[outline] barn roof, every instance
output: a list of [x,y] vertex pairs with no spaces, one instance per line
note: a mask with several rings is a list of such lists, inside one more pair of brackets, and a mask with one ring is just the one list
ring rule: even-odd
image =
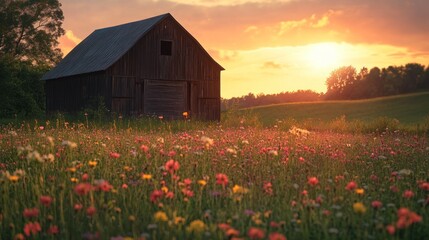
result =
[[109,67],[122,57],[125,53],[135,45],[138,40],[142,37],[160,21],[171,14],[168,13],[139,21],[124,24],[116,26],[104,28],[96,30],[75,47],[57,66],[43,76],[41,80],[46,80],[81,74],[106,70]]

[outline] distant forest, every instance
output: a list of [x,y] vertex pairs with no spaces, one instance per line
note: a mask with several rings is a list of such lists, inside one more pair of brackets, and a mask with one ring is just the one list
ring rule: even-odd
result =
[[375,67],[369,70],[365,67],[358,72],[353,66],[345,66],[332,71],[326,82],[327,89],[326,93],[319,93],[309,90],[300,90],[292,92],[284,92],[276,94],[261,94],[255,95],[251,93],[241,97],[236,97],[229,99],[222,99],[221,108],[224,110],[234,108],[242,108],[273,104],[293,102],[302,102],[328,100],[349,100],[370,98],[409,93],[429,90],[429,64],[425,69],[424,65],[416,63],[409,63],[404,66],[390,66],[382,69]]

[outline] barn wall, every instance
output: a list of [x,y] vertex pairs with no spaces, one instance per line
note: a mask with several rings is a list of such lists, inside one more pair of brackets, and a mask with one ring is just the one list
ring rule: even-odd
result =
[[[139,103],[146,99],[145,93],[151,96],[159,94],[160,92],[151,93],[150,91],[158,91],[155,87],[151,88],[150,86],[145,89],[149,80],[166,81],[165,84],[170,84],[173,90],[176,83],[170,81],[182,81],[186,82],[185,92],[177,94],[187,96],[186,103],[182,109],[178,109],[174,115],[178,116],[178,112],[189,111],[193,117],[212,120],[220,120],[220,74],[221,68],[204,50],[186,30],[171,17],[166,17],[151,30],[141,39],[121,58],[112,66],[107,70],[108,74],[112,76],[124,77],[126,79],[124,84],[134,84],[134,92],[127,95],[126,98],[130,97],[135,100],[120,100],[124,106],[123,109],[130,109],[130,112],[159,113],[163,112],[162,108],[166,108],[166,105],[159,102],[159,106],[150,106]],[[161,40],[172,41],[172,52],[171,56],[167,56],[161,55]],[[158,107],[160,111],[156,111]]]
[[84,74],[68,77],[58,79],[48,80],[45,82],[46,106],[48,112],[60,111],[67,112],[74,112],[82,110],[89,101],[100,96],[104,98],[106,107],[111,108],[111,100],[110,102],[111,94],[111,83],[108,79],[107,75],[103,72]]

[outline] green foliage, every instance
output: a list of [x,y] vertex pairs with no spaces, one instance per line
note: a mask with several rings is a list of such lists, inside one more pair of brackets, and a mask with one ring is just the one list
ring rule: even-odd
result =
[[61,26],[64,19],[60,4],[58,0],[34,0],[30,1],[24,0],[3,0],[0,5],[0,55],[7,55],[16,60],[25,60],[37,65],[49,65],[51,66],[59,61],[62,55],[61,51],[58,47],[58,38],[65,33]]
[[5,57],[0,57],[0,90],[1,88],[0,97],[0,117],[5,118],[12,118],[16,116],[25,117],[33,116],[31,117],[39,116],[42,114],[45,107],[45,99],[43,83],[39,79],[46,70],[46,68],[42,66],[37,67],[32,65],[27,62],[20,62],[4,56]]

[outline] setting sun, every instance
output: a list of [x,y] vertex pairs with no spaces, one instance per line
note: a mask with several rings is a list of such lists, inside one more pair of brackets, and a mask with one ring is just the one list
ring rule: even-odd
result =
[[340,59],[341,53],[339,45],[335,43],[321,43],[317,44],[313,44],[308,46],[305,53],[304,52],[304,57],[310,66],[308,67],[317,68],[327,68],[331,69],[341,65]]

